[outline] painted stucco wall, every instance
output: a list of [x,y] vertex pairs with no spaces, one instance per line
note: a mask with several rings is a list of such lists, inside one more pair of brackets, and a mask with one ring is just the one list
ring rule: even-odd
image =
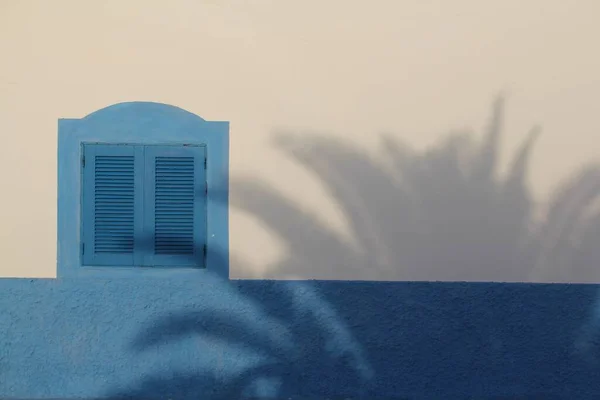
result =
[[[598,1],[417,1],[379,0],[374,2],[322,1],[54,1],[0,0],[0,180],[3,189],[0,198],[0,398],[200,398],[213,399],[258,398],[533,399],[596,399],[600,397],[600,294],[597,286],[573,283],[600,283],[600,218],[598,211],[600,141],[596,95],[600,87],[600,56],[593,50],[600,35]],[[74,276],[57,278],[57,119],[80,118],[107,106],[129,100],[172,104],[211,121],[230,121],[229,279],[209,272],[182,277],[172,273],[138,276]]]
[[201,280],[144,279],[134,280],[0,280],[0,397],[23,399],[83,398],[142,399],[235,399],[249,397],[288,399],[540,399],[597,399],[600,395],[598,331],[597,305],[598,288],[591,285],[563,285],[308,281],[227,281],[207,276]]
[[[15,277],[54,277],[56,273],[56,147],[58,118],[76,118],[121,101],[156,101],[181,107],[210,120],[231,121],[230,165],[231,177],[230,241],[232,278],[407,280],[536,281],[599,282],[598,272],[589,266],[598,229],[580,224],[593,204],[576,204],[546,225],[533,225],[532,221],[547,221],[546,209],[563,200],[555,192],[566,184],[587,190],[595,171],[582,177],[581,171],[600,158],[596,94],[600,86],[600,56],[594,50],[600,31],[595,19],[600,7],[595,0],[563,1],[427,1],[328,2],[218,1],[137,2],[17,1],[0,1],[0,129],[3,141],[0,172],[4,195],[0,199],[0,238],[4,244],[0,275]],[[495,150],[484,146],[494,100],[505,95],[506,113],[497,120],[503,132]],[[541,129],[526,164],[507,185],[501,182],[534,126]],[[389,154],[395,147],[381,139],[384,133],[397,146],[395,158]],[[514,271],[501,265],[520,264]],[[454,132],[467,135],[449,139]],[[395,161],[396,171],[386,171]]]

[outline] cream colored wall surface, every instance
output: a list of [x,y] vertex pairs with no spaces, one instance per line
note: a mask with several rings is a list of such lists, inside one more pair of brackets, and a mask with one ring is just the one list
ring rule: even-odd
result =
[[[210,120],[231,121],[231,186],[230,237],[232,278],[412,280],[459,280],[599,282],[600,219],[592,219],[599,175],[593,164],[600,161],[599,132],[600,54],[598,50],[600,3],[596,0],[500,0],[380,0],[370,1],[326,0],[52,1],[0,0],[0,132],[3,142],[0,160],[0,240],[3,256],[0,275],[7,277],[56,277],[57,118],[79,118],[105,106],[124,101],[156,101],[179,106]],[[503,183],[512,159],[534,125],[542,127],[525,169],[530,201],[519,185],[520,171],[510,183]],[[506,106],[497,153],[483,149],[494,97],[504,93]],[[390,163],[392,144],[382,145],[381,133],[387,133],[405,155]],[[452,132],[467,132],[475,147],[468,148],[465,140],[447,141]],[[487,179],[486,162],[499,169],[499,176]]]

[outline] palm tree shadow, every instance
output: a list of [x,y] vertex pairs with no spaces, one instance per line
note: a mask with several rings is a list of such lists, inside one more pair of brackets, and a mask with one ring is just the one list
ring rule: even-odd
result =
[[[530,159],[539,130],[533,128],[513,157],[507,174],[500,176],[498,164],[503,115],[503,99],[495,102],[487,131],[482,141],[477,143],[468,133],[453,134],[426,152],[418,152],[390,137],[382,137],[383,152],[375,157],[348,143],[316,135],[278,135],[275,143],[284,153],[319,178],[347,219],[353,239],[350,243],[312,213],[264,183],[248,177],[233,179],[231,204],[257,217],[288,245],[286,257],[271,268],[274,277],[291,276],[320,280],[501,281],[527,282],[538,277],[559,281],[573,273],[600,282],[600,273],[592,266],[600,257],[597,244],[600,237],[600,212],[588,219],[590,206],[599,193],[600,169],[594,166],[584,169],[579,178],[565,185],[553,201],[546,219],[537,224],[527,183]],[[268,330],[242,308],[183,310],[158,319],[133,340],[131,351],[142,352],[170,343],[194,337],[219,339],[233,347],[242,347],[264,355],[262,361],[233,376],[226,376],[214,370],[174,372],[171,376],[150,376],[126,391],[111,394],[111,398],[193,398],[230,399],[243,397],[314,398],[361,398],[377,392],[373,382],[379,370],[370,363],[371,352],[385,353],[385,344],[375,343],[363,335],[358,342],[355,328],[365,319],[383,316],[377,299],[363,304],[364,309],[342,312],[347,295],[325,290],[309,282],[231,281],[224,279],[221,283],[232,288],[269,318]],[[393,297],[408,307],[421,307],[408,290]],[[478,341],[494,340],[494,326],[480,331]],[[571,239],[576,230],[579,240]]]
[[320,179],[336,204],[343,212],[350,227],[353,244],[348,244],[334,231],[310,213],[265,185],[247,178],[234,180],[232,204],[258,217],[289,245],[288,259],[273,268],[274,276],[303,274],[308,279],[397,280],[426,281],[430,280],[527,281],[530,262],[526,249],[532,215],[530,194],[526,184],[529,160],[539,129],[533,129],[514,156],[508,175],[498,178],[498,165],[503,107],[503,99],[497,99],[483,143],[477,143],[468,134],[454,134],[424,153],[413,151],[405,144],[383,136],[384,152],[375,157],[344,141],[304,134],[286,134],[277,136],[276,144],[286,154]]
[[341,396],[351,398],[366,392],[373,372],[357,341],[353,338],[348,328],[324,298],[323,293],[306,282],[246,282],[242,284],[216,276],[219,285],[237,292],[245,301],[241,308],[235,309],[226,305],[221,309],[200,307],[196,310],[173,312],[157,319],[135,337],[130,346],[130,351],[141,354],[175,342],[196,338],[222,341],[228,346],[246,350],[262,355],[261,361],[234,375],[214,369],[188,371],[184,370],[150,375],[125,390],[114,390],[107,397],[111,399],[145,399],[158,398],[183,399],[198,398],[221,399],[252,398],[284,398],[288,399]]
[[[538,275],[548,274],[560,282],[569,282],[570,277],[577,276],[580,281],[588,283],[598,283],[600,274],[598,263],[600,256],[600,204],[600,168],[592,166],[581,170],[571,181],[559,188],[549,209],[547,221],[539,226],[535,251],[538,255],[535,267]],[[600,293],[595,302],[591,304],[589,314],[576,333],[572,348],[574,357],[597,366],[600,362]]]

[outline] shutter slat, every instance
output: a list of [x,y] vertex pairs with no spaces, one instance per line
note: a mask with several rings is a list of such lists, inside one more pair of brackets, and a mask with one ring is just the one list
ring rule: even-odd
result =
[[[155,254],[173,254],[190,255],[194,254],[193,226],[194,220],[194,157],[159,157],[155,158],[155,238],[154,242],[155,248]],[[171,218],[171,213],[177,216],[177,221]]]
[[[94,253],[112,253],[121,254],[133,253],[134,247],[134,156],[120,156],[98,155],[95,158],[95,191],[94,195],[95,205],[94,211],[95,216],[105,215],[109,218],[95,218],[94,231]],[[105,165],[111,165],[107,169]]]

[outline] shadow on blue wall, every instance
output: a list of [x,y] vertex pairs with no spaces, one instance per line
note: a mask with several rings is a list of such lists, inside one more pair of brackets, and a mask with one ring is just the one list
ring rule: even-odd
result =
[[228,399],[251,397],[302,398],[329,395],[355,397],[364,394],[373,375],[373,371],[358,341],[353,336],[346,324],[324,299],[322,291],[305,282],[244,281],[234,282],[222,281],[223,287],[233,287],[248,306],[239,308],[218,310],[200,307],[192,311],[181,310],[159,319],[138,334],[130,349],[137,353],[144,353],[168,342],[198,338],[211,342],[222,342],[227,348],[240,350],[238,362],[248,365],[238,373],[231,374],[214,365],[201,372],[191,371],[147,377],[135,387],[119,394],[114,394],[111,398],[195,398]]
[[[222,281],[258,310],[229,307],[218,311],[207,307],[177,310],[141,329],[129,349],[139,355],[179,341],[222,341],[226,347],[240,349],[239,359],[252,359],[243,352],[261,354],[237,373],[225,374],[222,365],[210,365],[205,369],[147,376],[131,387],[111,393],[112,398],[196,398],[229,399],[244,397],[304,398],[517,399],[546,399],[597,398],[600,394],[598,363],[588,356],[595,351],[596,318],[588,316],[598,291],[594,286],[479,283],[428,283],[316,281]],[[277,274],[305,272],[324,279],[335,278],[341,267],[365,279],[394,280],[405,276],[451,280],[466,276],[479,281],[509,280],[526,282],[534,277],[568,282],[570,276],[599,281],[600,216],[592,207],[600,192],[600,169],[589,165],[557,192],[544,222],[534,220],[527,180],[528,163],[538,131],[534,129],[515,156],[505,178],[497,176],[503,103],[497,100],[487,134],[482,144],[474,144],[467,133],[454,135],[422,155],[389,138],[383,138],[388,164],[378,162],[346,143],[315,136],[282,134],[276,142],[289,156],[317,175],[346,215],[359,245],[348,244],[309,212],[261,183],[247,178],[233,180],[233,204],[258,217],[289,244],[289,257],[276,267]]]

